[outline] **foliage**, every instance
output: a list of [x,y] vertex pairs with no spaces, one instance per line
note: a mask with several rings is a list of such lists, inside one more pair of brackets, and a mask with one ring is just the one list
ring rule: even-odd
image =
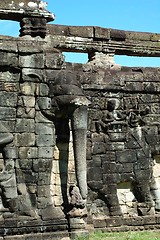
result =
[[79,237],[75,240],[118,240],[116,239],[121,240],[160,240],[160,233],[157,231],[148,231],[134,232],[116,233],[104,233],[100,231],[97,231],[97,232],[90,234],[88,238],[86,237]]

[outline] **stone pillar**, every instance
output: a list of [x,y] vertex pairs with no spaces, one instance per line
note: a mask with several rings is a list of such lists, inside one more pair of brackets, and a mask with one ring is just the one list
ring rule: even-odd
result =
[[21,28],[20,31],[20,36],[30,35],[30,36],[34,37],[39,36],[43,38],[45,37],[47,32],[46,28],[47,20],[44,18],[33,18],[29,17],[31,18],[23,18],[20,23]]
[[20,32],[20,36],[31,35],[29,36],[34,37],[39,36],[43,38],[46,36],[46,31],[47,33],[46,26],[47,22],[54,20],[55,16],[51,13],[47,11],[46,6],[47,8],[47,3],[39,0],[31,0],[33,1],[27,0],[12,0],[14,1],[9,0],[5,0],[0,2],[0,19],[5,20],[11,20],[20,22],[20,28],[21,26]]

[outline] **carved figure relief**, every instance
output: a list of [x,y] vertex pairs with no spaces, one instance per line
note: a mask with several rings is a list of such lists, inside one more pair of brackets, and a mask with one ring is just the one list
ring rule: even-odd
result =
[[[131,190],[135,198],[135,204],[133,201],[133,207],[137,203],[136,208],[139,215],[153,214],[155,204],[151,192],[152,186],[154,181],[153,172],[153,144],[149,141],[151,130],[148,133],[148,129],[154,129],[157,127],[150,126],[148,122],[145,121],[145,117],[150,113],[149,107],[147,106],[140,110],[138,102],[135,106],[135,98],[130,104],[130,108],[126,108],[125,99],[121,95],[121,98],[107,98],[107,109],[102,111],[102,118],[97,122],[95,122],[96,130],[103,145],[105,142],[106,148],[101,154],[103,159],[101,163],[103,167],[102,172],[105,179],[105,184],[99,188],[98,192],[102,194],[109,209],[111,215],[120,215],[122,214],[117,193],[118,184],[127,182],[131,182]],[[94,189],[93,185],[89,180],[89,186]],[[155,137],[159,133],[154,131]]]
[[14,154],[15,149],[8,146],[13,140],[14,139],[13,134],[9,132],[7,128],[0,122],[0,150],[2,155],[3,161],[2,171],[0,173],[0,181],[1,195],[1,199],[2,207],[0,210],[1,214],[2,213],[6,211],[12,210],[11,207],[11,202],[13,198],[17,197],[16,180],[14,164],[15,166],[15,160],[13,156]]

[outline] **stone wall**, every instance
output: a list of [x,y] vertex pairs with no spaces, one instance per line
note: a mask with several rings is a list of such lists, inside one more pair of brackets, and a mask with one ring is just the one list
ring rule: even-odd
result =
[[[155,183],[155,178],[153,172],[153,167],[158,164],[159,146],[159,125],[158,121],[159,115],[159,94],[157,90],[157,80],[155,79],[156,71],[158,74],[158,69],[144,68],[123,68],[122,66],[121,70],[108,70],[103,71],[97,76],[99,84],[93,83],[94,88],[91,89],[93,77],[90,83],[84,86],[86,93],[90,98],[92,103],[89,111],[88,156],[88,184],[90,188],[94,193],[91,194],[91,212],[96,210],[95,214],[103,215],[105,210],[105,215],[132,215],[145,215],[155,211],[153,209],[156,203],[156,210],[159,211],[159,187]],[[121,189],[126,188],[126,194]],[[113,84],[110,80],[114,81],[114,87]],[[117,189],[118,195],[120,199],[117,198]],[[99,206],[97,210],[94,208]],[[151,80],[151,87],[149,82]]]
[[[84,27],[45,25],[51,18],[50,12],[47,19],[41,15],[35,16],[33,11],[33,15],[26,15],[25,20],[22,16],[16,20],[21,21],[21,37],[15,38],[0,35],[0,100],[0,170],[0,197],[0,234],[2,239],[42,239],[70,237],[74,238],[76,234],[87,234],[88,229],[100,229],[110,231],[145,229],[159,229],[160,191],[160,149],[159,145],[160,137],[160,82],[160,68],[125,67],[114,63],[114,54],[145,56],[160,56],[159,34],[130,32],[96,27]],[[62,51],[81,52],[88,53],[89,60],[86,64],[66,63]]]

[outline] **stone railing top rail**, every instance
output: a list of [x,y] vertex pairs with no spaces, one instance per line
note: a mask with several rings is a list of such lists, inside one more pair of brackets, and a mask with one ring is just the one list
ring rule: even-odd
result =
[[112,52],[119,55],[142,56],[160,57],[160,34],[156,33],[139,32],[127,31],[112,29],[104,28],[93,26],[69,26],[49,24],[47,26],[48,30],[48,34],[51,36],[51,40],[54,47],[58,48],[64,51],[82,52],[86,52],[90,53],[95,52],[102,52],[107,53]]
[[35,0],[2,0],[0,3],[0,19],[5,20],[21,21],[23,17],[36,17],[45,18],[48,22],[54,20],[54,14],[50,13],[46,8],[47,7],[47,3],[43,1]]

